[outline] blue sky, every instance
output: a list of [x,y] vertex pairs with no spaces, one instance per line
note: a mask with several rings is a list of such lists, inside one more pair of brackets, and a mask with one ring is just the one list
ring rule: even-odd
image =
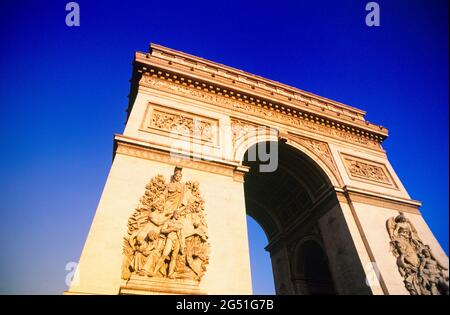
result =
[[[65,289],[66,263],[78,260],[110,167],[113,133],[123,132],[134,50],[147,51],[150,41],[264,76],[366,110],[368,120],[388,127],[390,135],[383,145],[393,166],[412,198],[422,200],[422,215],[448,254],[448,191],[448,54],[448,1],[410,0],[378,1],[381,9],[381,27],[365,26],[365,1],[281,1],[78,1],[81,11],[80,27],[65,26],[65,1],[5,1],[0,3],[1,56],[0,61],[0,138],[2,146],[0,157],[0,247],[0,293],[42,293],[59,294]],[[273,293],[270,262],[263,249],[267,241],[257,225],[249,219],[252,266],[256,293]]]

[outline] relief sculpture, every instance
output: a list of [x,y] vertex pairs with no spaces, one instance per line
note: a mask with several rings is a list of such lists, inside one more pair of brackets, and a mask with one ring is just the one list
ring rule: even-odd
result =
[[186,116],[179,114],[167,113],[160,111],[154,110],[152,115],[151,122],[151,126],[164,130],[172,132],[176,132],[180,134],[185,135],[196,137],[202,139],[206,141],[213,141],[214,136],[213,127],[211,123],[203,121],[197,118]]
[[205,271],[209,258],[209,246],[204,211],[204,201],[200,193],[198,182],[187,181],[186,183],[181,182],[182,176],[182,168],[176,167],[169,183],[163,175],[155,175],[147,185],[144,196],[140,198],[140,203],[128,221],[128,234],[124,239],[123,251],[124,257],[122,268],[122,278],[128,281],[133,273],[141,276],[176,279],[188,279],[200,281]]
[[423,244],[410,220],[401,213],[398,216],[390,218],[386,223],[387,229],[391,239],[391,246],[393,254],[396,256],[398,269],[404,280],[405,287],[411,295],[449,295],[449,284],[448,269],[443,266],[433,255],[429,246]]

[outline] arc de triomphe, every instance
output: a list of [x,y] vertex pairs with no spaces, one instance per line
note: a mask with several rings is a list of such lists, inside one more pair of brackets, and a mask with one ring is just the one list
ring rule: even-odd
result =
[[411,199],[389,162],[382,144],[388,134],[387,128],[366,121],[362,110],[236,69],[157,45],[151,44],[149,53],[136,52],[135,56],[125,131],[114,136],[114,156],[110,172],[81,256],[75,278],[66,294],[252,294],[246,219],[248,213],[261,225],[267,236],[277,294],[448,294],[448,259],[419,212],[420,202]]

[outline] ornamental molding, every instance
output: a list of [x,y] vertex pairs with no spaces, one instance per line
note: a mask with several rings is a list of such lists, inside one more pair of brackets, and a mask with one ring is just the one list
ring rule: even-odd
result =
[[[241,87],[258,91],[258,93],[263,94],[275,95],[287,99],[288,101],[308,104],[330,113],[339,114],[360,120],[362,120],[366,112],[360,109],[290,86],[237,69],[201,58],[180,51],[154,44],[150,44],[150,53],[136,52],[136,61],[146,64],[150,63],[172,69],[185,70],[207,77],[214,78],[217,82],[229,83]],[[376,127],[378,126],[371,124]]]
[[395,189],[399,189],[395,182],[393,178],[385,164],[357,157],[342,153],[340,153],[345,168],[348,175],[350,179],[365,182]]
[[348,203],[346,195],[347,193],[350,198],[351,202],[372,205],[378,207],[391,209],[400,212],[409,213],[417,215],[421,215],[419,208],[421,205],[421,203],[417,201],[413,201],[383,194],[379,194],[372,192],[367,191],[346,186],[345,192],[337,192],[337,195],[340,202],[344,203]]
[[190,139],[208,143],[215,146],[218,145],[218,139],[219,121],[214,119],[189,112],[177,110],[177,109],[149,103],[141,126],[141,130],[146,131],[158,131],[175,138],[184,137]]
[[254,100],[242,98],[239,100],[239,92],[236,96],[224,95],[223,93],[209,92],[209,87],[195,86],[195,84],[184,81],[180,81],[170,78],[158,77],[157,73],[150,75],[143,75],[141,81],[141,85],[151,88],[164,91],[175,94],[188,97],[215,105],[219,105],[234,111],[254,115],[263,119],[289,125],[304,130],[315,133],[319,133],[323,135],[355,144],[361,146],[376,150],[382,150],[379,142],[367,135],[362,135],[357,133],[364,132],[352,127],[320,118],[316,116],[298,111],[293,112],[292,110],[276,105],[270,108],[268,104],[254,102]]
[[333,171],[337,171],[337,168],[334,162],[331,152],[327,143],[296,135],[289,134],[288,138],[295,142],[300,144],[307,148],[315,154],[320,160],[326,164],[329,169]]
[[232,178],[236,181],[243,181],[243,174],[249,171],[244,167],[236,163],[229,161],[229,164],[222,163],[209,160],[204,160],[190,156],[171,154],[169,151],[153,149],[137,144],[125,142],[126,141],[133,141],[133,139],[128,140],[128,139],[122,136],[123,140],[116,139],[116,143],[117,147],[115,153],[128,156],[144,159],[155,161],[171,165],[179,165],[185,167],[216,174],[227,176]]

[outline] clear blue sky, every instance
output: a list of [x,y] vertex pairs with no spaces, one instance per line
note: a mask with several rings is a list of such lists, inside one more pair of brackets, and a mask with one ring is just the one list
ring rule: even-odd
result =
[[[134,50],[147,51],[149,42],[153,42],[258,74],[366,110],[368,120],[390,128],[390,137],[383,143],[391,162],[412,198],[421,200],[423,216],[447,253],[449,220],[448,91],[448,0],[400,0],[380,1],[382,26],[369,28],[364,23],[366,1],[349,0],[345,1],[168,1],[78,1],[81,9],[81,27],[70,28],[65,25],[65,1],[28,1],[6,0],[0,3],[0,97],[0,141],[0,232],[0,293],[61,293],[65,288],[66,262],[78,260],[110,167],[113,133],[123,132]],[[250,234],[256,293],[273,293],[270,263],[263,249],[267,241],[255,223],[250,223]]]

